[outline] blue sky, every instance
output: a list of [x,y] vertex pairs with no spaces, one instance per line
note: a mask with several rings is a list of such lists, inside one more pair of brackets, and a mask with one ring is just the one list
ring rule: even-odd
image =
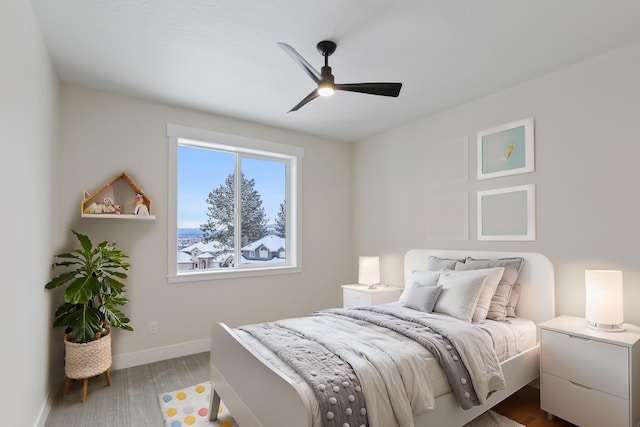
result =
[[[178,147],[178,228],[197,228],[207,221],[207,206],[206,202],[209,192],[223,184],[228,175],[233,173],[234,165],[234,154],[223,152],[182,146]],[[285,200],[285,164],[278,162],[244,158],[241,166],[247,179],[255,178],[255,188],[261,195],[264,209],[269,223],[273,223],[279,209],[279,205]]]

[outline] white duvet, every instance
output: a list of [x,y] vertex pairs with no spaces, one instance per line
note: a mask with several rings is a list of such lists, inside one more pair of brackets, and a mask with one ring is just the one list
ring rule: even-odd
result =
[[[348,320],[329,316],[311,316],[303,318],[282,320],[277,323],[296,328],[302,327],[320,337],[325,337],[323,344],[342,356],[355,369],[363,388],[371,427],[413,427],[413,416],[435,407],[435,397],[450,391],[448,382],[436,359],[421,345],[385,328],[372,325],[364,327]],[[509,330],[509,326],[473,327],[477,331],[485,331],[481,333],[464,333],[470,325],[449,317],[452,329],[460,329],[451,339],[468,369],[480,401],[484,402],[492,391],[502,389],[505,385],[499,359],[494,350],[491,335],[498,329],[503,336],[505,330]],[[322,427],[323,423],[319,411],[319,406],[312,391],[302,379],[276,356],[247,334],[241,333],[247,343],[277,368],[295,381],[299,390],[314,410],[314,427]],[[522,351],[518,344],[503,344],[509,352]],[[426,317],[435,316],[410,310],[414,314]]]

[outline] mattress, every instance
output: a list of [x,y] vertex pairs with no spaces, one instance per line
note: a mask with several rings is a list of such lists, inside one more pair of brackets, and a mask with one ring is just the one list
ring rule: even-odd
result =
[[[510,323],[487,320],[483,323],[474,324],[473,326],[480,329],[490,336],[498,359],[502,362],[515,356],[535,346],[537,341],[537,333],[535,323],[529,320],[520,318],[510,318]],[[312,408],[314,427],[322,427],[323,423],[320,414],[319,405],[313,392],[307,383],[290,367],[277,356],[249,334],[236,328],[234,331],[244,344],[256,354],[267,364],[282,374],[289,378],[300,394],[307,401],[308,407]],[[412,341],[407,341],[405,348],[407,352],[416,353],[424,360],[425,368],[429,374],[429,381],[436,397],[450,392],[451,388],[444,373],[435,357],[428,352],[422,345]],[[415,310],[403,307],[402,310],[410,310],[412,314],[416,314]],[[388,334],[395,334],[390,330]],[[389,303],[396,305],[400,303]]]

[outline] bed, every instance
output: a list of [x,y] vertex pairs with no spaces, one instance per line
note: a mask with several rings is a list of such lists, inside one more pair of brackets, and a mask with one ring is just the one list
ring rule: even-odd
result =
[[[240,427],[317,427],[317,409],[291,373],[276,364],[253,343],[247,341],[244,332],[220,322],[213,327],[211,345],[211,414],[214,419],[221,398]],[[495,259],[519,257],[523,259],[517,281],[520,285],[520,297],[516,311],[517,317],[530,320],[534,325],[555,317],[554,292],[554,271],[551,263],[543,254],[515,252],[469,251],[422,249],[412,249],[405,254],[404,263],[405,283],[414,271],[424,268],[429,257],[449,259],[462,259],[469,257],[476,259]],[[524,386],[535,380],[539,374],[539,347],[537,333],[534,327],[534,341],[527,349],[499,363],[506,386],[494,392],[480,404],[464,410],[453,392],[436,396],[434,408],[413,416],[413,424],[418,427],[437,426],[462,426]]]

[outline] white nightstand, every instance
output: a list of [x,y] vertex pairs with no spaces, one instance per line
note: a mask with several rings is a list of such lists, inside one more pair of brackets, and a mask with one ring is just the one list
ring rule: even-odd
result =
[[374,305],[387,303],[397,301],[403,290],[403,288],[379,286],[373,289],[369,289],[366,285],[352,284],[347,285],[342,285],[343,291],[343,307],[351,307],[361,305]]
[[601,332],[587,328],[585,319],[567,316],[561,316],[540,324],[541,360],[541,408],[551,416],[555,415],[582,427],[638,427],[640,422],[640,327],[625,324],[625,332]]

